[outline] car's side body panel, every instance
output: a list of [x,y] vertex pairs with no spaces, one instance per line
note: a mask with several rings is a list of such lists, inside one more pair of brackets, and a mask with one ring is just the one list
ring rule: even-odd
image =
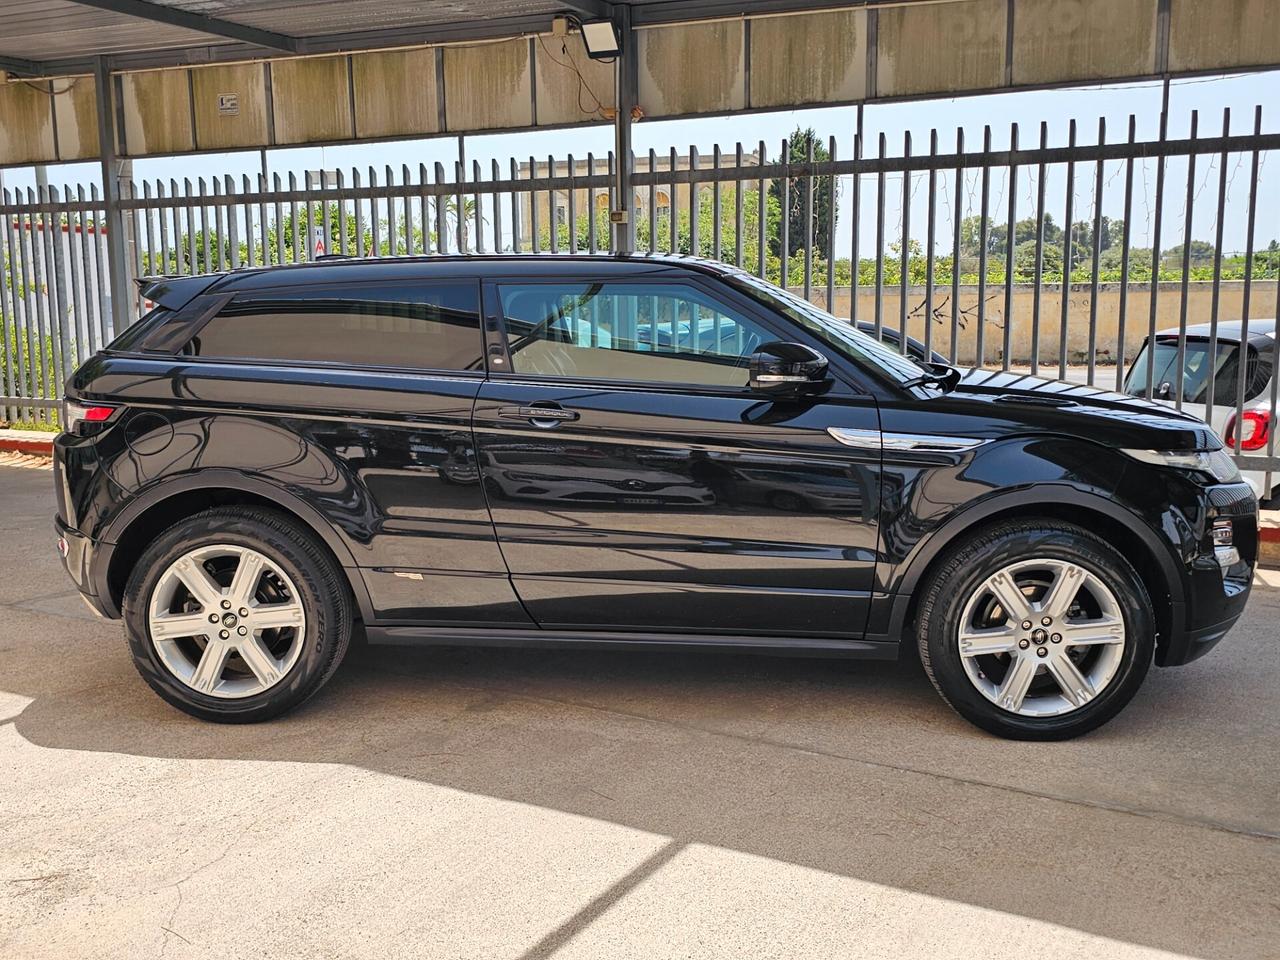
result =
[[208,466],[278,486],[313,508],[331,524],[366,581],[373,612],[378,620],[451,623],[529,624],[528,618],[512,592],[479,483],[470,426],[471,408],[482,378],[228,363],[186,359],[99,358],[82,368],[72,383],[77,396],[128,404],[126,419],[95,452],[101,477],[96,496],[70,511],[90,538],[113,543],[123,532],[118,507],[173,478],[195,476]]
[[[499,318],[486,314],[483,340],[488,369],[442,374],[308,364],[233,362],[140,352],[105,352],[86,363],[69,383],[68,396],[123,405],[124,416],[99,438],[58,438],[59,527],[76,540],[73,577],[109,616],[117,613],[107,580],[114,546],[152,506],[202,488],[239,490],[297,514],[333,551],[348,572],[372,639],[460,642],[708,643],[884,656],[907,630],[911,597],[931,563],[958,539],[1005,513],[1078,508],[1080,517],[1102,516],[1132,532],[1163,579],[1171,618],[1159,662],[1182,663],[1211,645],[1242,608],[1256,549],[1256,519],[1234,490],[1140,463],[1121,450],[1191,451],[1218,443],[1206,425],[1131,397],[1032,378],[975,371],[948,385],[893,385],[832,350],[828,390],[788,401],[743,391],[695,390],[508,374]],[[337,264],[237,273],[213,280],[193,301],[323,282],[564,276],[566,258],[507,258]],[[717,268],[673,261],[575,260],[575,276],[670,278],[714,288]],[[1239,569],[1223,571],[1214,559],[1210,525],[1221,516],[1238,517]],[[547,426],[508,412],[545,403],[571,408],[579,419]],[[813,337],[780,315],[761,317],[784,337],[813,346]],[[747,312],[764,310],[725,285],[718,294]]]
[[[878,431],[875,403],[865,396],[797,402],[628,387],[550,385],[508,380],[485,383],[476,407],[477,446],[495,526],[518,592],[536,621],[546,627],[684,629],[729,633],[860,637],[874,580],[879,508],[879,450],[850,450],[827,433],[830,425]],[[579,418],[550,428],[502,416],[505,409],[554,402]]]

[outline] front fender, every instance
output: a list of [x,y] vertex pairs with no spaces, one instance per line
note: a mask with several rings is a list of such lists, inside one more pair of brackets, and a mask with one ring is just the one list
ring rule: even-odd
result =
[[1146,549],[1165,581],[1171,608],[1169,621],[1176,632],[1183,625],[1186,602],[1184,578],[1174,548],[1143,516],[1111,497],[1068,483],[1053,483],[993,494],[956,511],[947,520],[916,542],[914,549],[893,569],[878,619],[869,631],[897,638],[905,634],[913,597],[922,584],[924,574],[942,552],[981,527],[1010,516],[1032,516],[1038,507],[1059,518],[1066,507],[1075,516],[1075,522],[1088,529],[1091,516],[1104,517],[1134,534]]

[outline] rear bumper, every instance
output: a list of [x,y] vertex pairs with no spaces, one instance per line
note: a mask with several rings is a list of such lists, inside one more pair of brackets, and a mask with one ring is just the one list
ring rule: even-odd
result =
[[106,618],[114,618],[119,615],[110,607],[102,602],[96,593],[91,573],[98,545],[91,539],[68,525],[59,517],[54,517],[54,524],[57,535],[56,545],[67,573],[87,603],[94,612]]

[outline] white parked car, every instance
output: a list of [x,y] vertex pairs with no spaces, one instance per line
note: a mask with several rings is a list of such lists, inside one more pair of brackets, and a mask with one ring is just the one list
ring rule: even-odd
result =
[[[1235,443],[1238,430],[1241,453],[1267,455],[1270,446],[1280,454],[1280,437],[1271,443],[1278,422],[1273,381],[1276,375],[1277,348],[1274,319],[1251,320],[1246,348],[1243,421],[1237,422],[1236,411],[1241,370],[1242,324],[1238,322],[1219,322],[1216,347],[1212,352],[1210,324],[1191,325],[1186,328],[1182,368],[1182,409],[1207,421],[1229,447]],[[1136,396],[1145,396],[1150,365],[1153,399],[1171,405],[1175,405],[1180,330],[1172,329],[1156,333],[1154,349],[1146,341],[1126,374],[1125,393]],[[1272,471],[1269,480],[1265,471],[1241,471],[1261,501],[1280,496],[1280,471]],[[1213,404],[1211,417],[1207,416],[1211,371],[1213,384]]]

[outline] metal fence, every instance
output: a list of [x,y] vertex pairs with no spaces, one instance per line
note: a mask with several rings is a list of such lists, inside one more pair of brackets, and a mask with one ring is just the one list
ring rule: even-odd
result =
[[[784,141],[772,156],[764,143],[734,150],[649,152],[631,159],[631,231],[635,249],[705,256],[739,265],[910,349],[900,330],[953,362],[1018,370],[1120,389],[1142,343],[1164,329],[1210,324],[1205,348],[1178,337],[1172,367],[1147,363],[1138,392],[1195,408],[1220,428],[1224,409],[1276,408],[1278,377],[1253,393],[1277,351],[1233,372],[1219,363],[1219,324],[1238,321],[1244,341],[1252,330],[1279,334],[1280,244],[1254,242],[1269,222],[1280,235],[1280,212],[1260,202],[1261,171],[1280,149],[1280,134],[1264,133],[1260,106],[1245,132],[1234,132],[1228,111],[1219,130],[1205,135],[1194,113],[1186,137],[1170,138],[1163,117],[1159,136],[1140,141],[1134,118],[1118,140],[1100,123],[1085,143],[1072,121],[1064,144],[1052,144],[1042,123],[1035,145],[1023,146],[1022,130],[985,130],[975,149],[959,130],[945,147],[934,130],[921,152],[908,135],[892,145],[883,133],[866,143],[861,110],[846,153],[839,138]],[[97,187],[6,191],[0,204],[4,341],[0,415],[16,420],[51,420],[63,382],[77,364],[116,334],[113,315],[135,317],[145,308],[134,290],[111,290],[108,231],[121,230],[132,275],[187,274],[308,260],[320,255],[382,256],[498,252],[598,252],[614,247],[609,213],[620,207],[611,155],[444,164],[286,176],[123,182],[111,222]],[[1259,447],[1241,429],[1234,430],[1233,450],[1243,468],[1278,470],[1274,428]],[[112,309],[116,296],[131,299],[127,310]],[[1234,233],[1242,249],[1225,249]]]

